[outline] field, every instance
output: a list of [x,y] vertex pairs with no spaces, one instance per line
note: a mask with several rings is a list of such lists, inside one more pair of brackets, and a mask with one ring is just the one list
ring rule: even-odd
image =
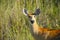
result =
[[39,1],[35,0],[0,0],[0,40],[34,40],[34,39],[31,34],[30,29],[29,29],[31,25],[28,19],[25,15],[24,16],[22,11],[24,7],[25,8],[29,11],[32,12],[34,12],[35,11],[37,7],[39,7],[41,12],[39,16],[37,16],[36,21],[37,19],[37,23],[40,24],[38,25],[46,28],[55,29],[60,29],[60,0],[37,0]]

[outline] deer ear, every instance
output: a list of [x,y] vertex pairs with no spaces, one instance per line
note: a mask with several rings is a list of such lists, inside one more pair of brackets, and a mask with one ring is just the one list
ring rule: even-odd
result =
[[23,8],[23,14],[27,16],[28,14],[28,13],[27,9]]
[[40,10],[41,9],[37,8],[34,13],[35,15],[39,15],[40,14]]

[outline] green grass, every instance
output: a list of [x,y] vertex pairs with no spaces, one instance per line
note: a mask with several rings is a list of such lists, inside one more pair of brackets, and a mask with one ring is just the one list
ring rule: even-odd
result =
[[[23,12],[22,11],[25,4],[24,5],[24,0],[0,0],[0,40],[33,40],[33,38],[30,32],[29,26],[30,27],[31,26],[29,21],[27,17],[23,15]],[[37,18],[37,22],[38,24],[43,26],[44,27],[54,29],[60,29],[60,1],[58,0],[49,0],[51,1],[47,0],[37,0],[40,2],[36,3],[36,0],[26,0],[26,10],[27,8],[29,12],[30,11],[34,12],[37,6],[40,8],[41,12],[41,13]],[[39,5],[36,5],[37,4]]]

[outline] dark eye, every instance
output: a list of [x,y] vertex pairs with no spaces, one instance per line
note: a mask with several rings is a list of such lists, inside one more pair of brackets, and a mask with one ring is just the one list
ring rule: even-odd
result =
[[27,17],[31,18],[33,17],[29,16]]

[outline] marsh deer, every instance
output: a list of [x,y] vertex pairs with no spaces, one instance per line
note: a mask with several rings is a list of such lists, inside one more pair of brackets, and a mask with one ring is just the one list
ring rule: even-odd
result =
[[36,21],[35,17],[38,15],[39,15],[40,11],[40,9],[38,7],[34,13],[32,13],[28,14],[28,11],[25,9],[23,9],[24,16],[25,15],[26,15],[31,23],[32,25],[31,29],[30,27],[31,33],[33,36],[35,40],[60,40],[60,30],[56,30],[52,29],[44,28],[39,27],[39,26]]

